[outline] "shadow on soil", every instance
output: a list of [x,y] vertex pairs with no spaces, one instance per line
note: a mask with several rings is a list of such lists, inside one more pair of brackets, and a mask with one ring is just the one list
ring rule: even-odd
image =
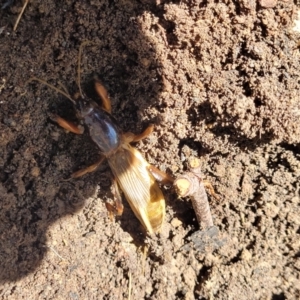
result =
[[[70,120],[74,119],[74,111],[69,101],[55,92],[37,84],[32,84],[26,87],[26,94],[20,98],[23,83],[33,75],[57,85],[61,80],[72,95],[72,89],[77,90],[75,83],[78,49],[83,40],[96,40],[96,45],[85,51],[83,62],[83,89],[90,87],[90,74],[99,74],[110,93],[113,103],[114,116],[120,121],[120,128],[138,133],[148,124],[141,124],[137,114],[138,109],[142,111],[156,100],[162,84],[157,72],[159,66],[150,42],[143,35],[141,29],[135,19],[150,7],[134,2],[125,7],[121,4],[101,3],[95,6],[85,3],[78,4],[75,0],[71,7],[66,4],[51,1],[44,4],[34,3],[27,9],[16,33],[4,36],[5,43],[1,43],[1,57],[7,57],[1,68],[1,76],[8,79],[10,86],[2,92],[2,103],[0,117],[0,123],[3,140],[0,145],[3,155],[1,160],[0,185],[0,282],[15,281],[27,275],[40,265],[47,250],[47,231],[49,226],[66,215],[75,213],[83,208],[87,199],[98,193],[98,197],[104,199],[110,191],[111,173],[106,162],[97,172],[73,181],[64,181],[71,173],[96,161],[99,156],[98,150],[86,134],[77,136],[65,132],[50,120],[49,113],[55,113]],[[126,203],[124,213],[121,219],[121,226],[135,238],[140,239],[141,226]],[[10,8],[0,12],[1,26],[11,26],[3,21],[16,18],[10,14]],[[146,65],[141,63],[147,57]],[[13,71],[18,65],[18,72]]]

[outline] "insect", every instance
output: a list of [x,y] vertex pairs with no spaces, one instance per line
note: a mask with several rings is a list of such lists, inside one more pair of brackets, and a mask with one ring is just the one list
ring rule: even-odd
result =
[[[151,134],[154,128],[151,124],[145,131],[140,134],[136,135],[130,132],[123,133],[114,117],[111,114],[111,103],[106,90],[99,80],[95,80],[95,89],[102,101],[101,107],[95,102],[85,97],[81,89],[80,78],[80,71],[82,47],[89,42],[83,42],[79,48],[78,63],[78,73],[77,84],[80,91],[72,98],[68,92],[61,90],[39,78],[33,77],[28,81],[38,81],[53,89],[67,98],[72,102],[76,109],[78,118],[82,120],[84,125],[88,130],[90,136],[99,149],[102,155],[100,159],[92,165],[76,172],[71,175],[72,178],[76,178],[96,170],[103,161],[106,158],[115,178],[114,182],[115,198],[115,214],[121,215],[123,211],[122,200],[118,189],[121,188],[135,215],[150,234],[159,232],[163,223],[165,216],[165,200],[161,190],[158,185],[157,180],[163,183],[172,183],[172,177],[148,163],[139,151],[130,144],[130,143],[139,141]],[[58,116],[54,119],[60,126],[76,134],[82,134],[83,130],[78,126]]]

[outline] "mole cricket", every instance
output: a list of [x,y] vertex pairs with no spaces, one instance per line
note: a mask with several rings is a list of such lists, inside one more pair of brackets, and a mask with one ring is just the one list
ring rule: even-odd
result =
[[[122,199],[118,189],[121,188],[135,215],[139,220],[148,233],[152,234],[159,232],[164,221],[165,215],[165,200],[163,194],[156,181],[166,184],[172,183],[173,179],[167,174],[149,164],[138,150],[129,144],[140,141],[152,133],[155,126],[151,125],[140,134],[136,135],[130,132],[123,133],[116,120],[111,114],[111,103],[106,89],[99,80],[95,80],[95,89],[102,102],[101,106],[92,100],[87,98],[82,91],[80,81],[80,70],[82,51],[83,46],[90,42],[84,42],[80,45],[78,59],[77,83],[79,91],[73,97],[65,90],[61,90],[41,79],[34,77],[30,78],[28,82],[37,81],[47,86],[66,97],[74,105],[78,119],[80,119],[88,131],[91,138],[99,149],[101,156],[97,162],[88,167],[71,174],[71,178],[77,178],[91,172],[95,171],[106,158],[115,178],[113,183],[115,202],[113,212],[117,215],[121,215],[123,211]],[[60,126],[67,130],[76,134],[83,134],[83,129],[79,126],[56,115],[54,119]]]

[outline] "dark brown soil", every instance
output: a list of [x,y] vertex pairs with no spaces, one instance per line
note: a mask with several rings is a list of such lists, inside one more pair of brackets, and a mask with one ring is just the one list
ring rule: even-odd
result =
[[[29,1],[16,33],[11,30],[23,3],[16,1],[9,7],[0,11],[0,275],[0,299],[158,299],[300,299],[300,197],[299,193],[300,165],[300,73],[299,34],[292,30],[297,7],[292,1],[279,1],[274,8],[263,9],[255,0],[229,1],[137,1],[133,0],[111,1]],[[25,84],[30,77],[36,76],[58,86],[61,82],[72,94],[76,91],[77,63],[79,46],[86,39],[94,43],[84,49],[81,77],[83,89],[88,96],[96,99],[92,84],[95,74],[103,81],[111,95],[114,115],[124,130],[139,133],[150,123],[155,123],[154,133],[136,146],[152,164],[176,176],[185,170],[187,158],[198,156],[203,164],[203,172],[213,185],[221,200],[210,199],[214,222],[219,230],[218,243],[199,249],[190,247],[189,237],[200,229],[189,201],[178,199],[172,189],[162,188],[166,197],[167,217],[160,237],[146,238],[142,227],[126,203],[123,215],[111,223],[104,202],[111,200],[111,173],[106,163],[97,171],[78,180],[64,181],[71,173],[96,161],[99,153],[87,134],[78,136],[65,131],[50,119],[53,113],[74,121],[74,111],[69,100],[39,83]]]

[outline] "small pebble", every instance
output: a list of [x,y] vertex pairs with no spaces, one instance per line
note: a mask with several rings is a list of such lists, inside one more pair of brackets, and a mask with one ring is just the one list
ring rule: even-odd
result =
[[38,177],[40,174],[40,169],[37,167],[33,167],[31,171],[31,175],[35,177]]
[[272,8],[276,6],[277,4],[277,0],[260,0],[259,2],[261,6],[261,7],[266,8]]
[[182,222],[177,218],[173,218],[171,222],[171,225],[176,228],[182,225]]

